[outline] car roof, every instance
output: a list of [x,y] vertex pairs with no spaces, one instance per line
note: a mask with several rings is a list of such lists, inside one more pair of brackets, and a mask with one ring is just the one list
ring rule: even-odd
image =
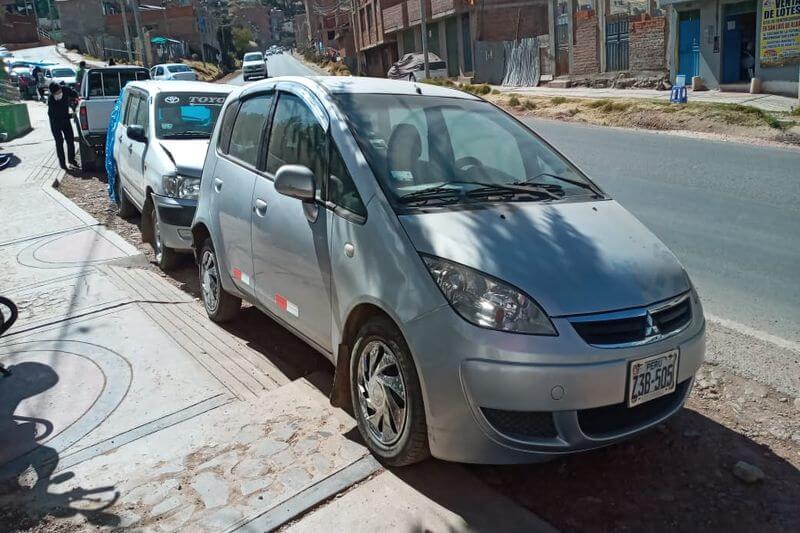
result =
[[151,93],[170,92],[211,92],[224,94],[228,94],[235,88],[231,85],[198,81],[168,80],[141,80],[128,83],[129,86],[138,87]]
[[[266,82],[270,84],[285,81],[296,83],[310,88],[314,86],[332,94],[383,94],[435,96],[475,100],[481,99],[469,93],[450,88],[437,85],[379,78],[344,76],[320,76],[318,77],[281,77],[269,78]],[[247,85],[245,89],[241,90],[239,94],[246,94],[252,91],[257,91],[260,85],[264,84],[263,81]]]
[[46,65],[45,68],[48,69],[66,68],[72,70],[72,71],[76,71],[75,67],[73,65],[69,64],[54,64],[52,65]]
[[172,63],[168,63],[158,64],[153,67],[154,68],[160,66],[166,67],[173,66],[189,66],[184,63],[180,63],[174,62]]

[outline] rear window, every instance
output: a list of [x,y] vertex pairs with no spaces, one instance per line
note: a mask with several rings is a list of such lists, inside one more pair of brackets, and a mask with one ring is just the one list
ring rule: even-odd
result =
[[173,73],[186,72],[191,72],[191,70],[188,66],[184,65],[171,65],[166,68],[171,72]]
[[136,80],[145,80],[150,79],[149,72],[145,70],[124,69],[126,70],[90,70],[88,74],[87,93],[89,97],[106,96],[118,96],[121,90],[128,82]]
[[52,76],[55,77],[68,77],[75,76],[76,72],[70,69],[66,68],[61,68],[57,69],[53,69],[52,72]]

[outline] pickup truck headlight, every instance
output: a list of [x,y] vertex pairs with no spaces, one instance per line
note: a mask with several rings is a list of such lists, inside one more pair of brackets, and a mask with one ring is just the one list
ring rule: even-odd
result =
[[527,334],[556,336],[557,332],[546,314],[529,296],[512,286],[465,266],[433,256],[422,255],[423,261],[447,300],[460,316],[469,322],[478,326],[496,330]]
[[162,179],[162,183],[165,195],[173,198],[190,199],[197,199],[199,194],[200,182],[200,178],[187,177],[179,175],[165,175]]

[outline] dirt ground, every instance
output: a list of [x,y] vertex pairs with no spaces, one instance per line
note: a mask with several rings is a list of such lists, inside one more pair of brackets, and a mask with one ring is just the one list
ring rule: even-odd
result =
[[[686,408],[671,420],[652,431],[626,443],[541,464],[510,466],[470,466],[471,472],[563,531],[800,531],[800,398],[793,398],[735,374],[718,365],[706,363],[700,371]],[[231,331],[255,346],[267,348],[278,355],[279,365],[292,379],[314,373],[333,374],[331,365],[307,346],[253,308],[247,308],[231,326]],[[153,263],[152,249],[141,241],[137,219],[124,220],[116,215],[116,207],[109,202],[103,177],[75,175],[67,175],[58,189],[94,217],[146,253],[154,271],[160,272]],[[163,276],[185,291],[199,298],[196,269],[189,255],[183,266]],[[764,479],[746,482],[735,475],[740,460],[748,464],[739,468]]]

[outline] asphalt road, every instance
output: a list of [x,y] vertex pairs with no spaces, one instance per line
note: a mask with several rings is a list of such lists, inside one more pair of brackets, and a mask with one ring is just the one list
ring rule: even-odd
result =
[[51,45],[52,46],[45,46],[20,50],[12,51],[16,59],[31,61],[51,61],[57,63],[70,64],[63,57],[56,53],[56,47]]
[[638,131],[541,120],[526,120],[532,127],[588,173],[596,182],[633,213],[664,241],[684,264],[700,292],[706,312],[794,342],[800,341],[800,184],[800,151],[796,150],[705,140]]
[[[268,72],[270,77],[287,76],[315,76],[319,74],[303,64],[288,53],[278,54],[279,55],[268,56],[267,61]],[[241,74],[227,82],[233,85],[242,85],[245,83]]]

